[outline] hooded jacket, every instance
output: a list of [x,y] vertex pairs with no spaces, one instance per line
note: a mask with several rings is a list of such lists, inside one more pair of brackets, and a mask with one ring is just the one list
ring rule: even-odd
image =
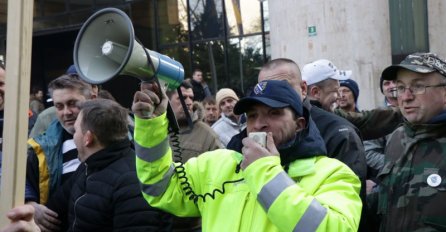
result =
[[301,157],[297,154],[285,173],[280,156],[271,156],[258,159],[242,171],[237,167],[243,158],[241,154],[231,150],[221,149],[206,153],[191,159],[184,166],[172,163],[171,150],[168,145],[166,113],[153,119],[142,119],[136,118],[135,125],[136,155],[137,171],[144,197],[151,205],[179,216],[201,216],[203,231],[346,231],[357,231],[361,210],[361,201],[359,197],[360,182],[355,174],[346,166],[339,161],[322,156]]
[[[185,162],[191,158],[197,156],[202,153],[207,151],[211,151],[216,149],[223,148],[218,136],[211,127],[202,121],[204,115],[202,105],[198,102],[194,102],[193,107],[193,114],[191,115],[193,127],[191,131],[188,125],[180,126],[180,133],[177,135],[178,139],[174,136],[170,136],[170,143],[174,150],[178,150],[178,152],[181,147],[181,161]],[[179,161],[178,155],[173,160]]]

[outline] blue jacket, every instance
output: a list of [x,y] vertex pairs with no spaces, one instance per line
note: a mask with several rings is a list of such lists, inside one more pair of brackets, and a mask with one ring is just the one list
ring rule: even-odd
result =
[[49,126],[46,132],[28,140],[28,148],[27,171],[26,177],[25,198],[26,201],[35,201],[44,204],[57,187],[61,185],[62,167],[63,160],[62,151],[62,134],[64,129],[58,120],[54,120]]

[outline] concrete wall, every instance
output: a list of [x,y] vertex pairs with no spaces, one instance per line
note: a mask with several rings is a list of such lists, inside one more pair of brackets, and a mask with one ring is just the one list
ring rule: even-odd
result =
[[[370,1],[362,0],[268,0],[270,20],[271,54],[272,58],[286,57],[295,60],[301,67],[305,64],[317,59],[324,58],[331,60],[339,69],[352,70],[354,80],[358,82],[360,88],[359,105],[360,109],[371,109],[383,104],[383,97],[379,89],[379,78],[383,69],[391,64],[391,50],[388,0],[376,0]],[[317,35],[309,37],[308,26],[315,26]],[[437,0],[438,4],[443,0]]]
[[443,58],[446,58],[446,42],[445,38],[446,26],[446,1],[442,0],[428,0],[428,19],[429,27],[428,31],[429,37],[429,43],[430,51],[436,53]]

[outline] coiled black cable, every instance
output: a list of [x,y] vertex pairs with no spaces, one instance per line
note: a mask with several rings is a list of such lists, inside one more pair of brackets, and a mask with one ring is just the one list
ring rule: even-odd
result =
[[[175,171],[179,178],[182,189],[189,198],[189,200],[193,200],[196,205],[200,198],[204,203],[207,197],[212,198],[210,199],[215,199],[217,193],[224,194],[225,192],[225,185],[227,184],[240,182],[244,180],[243,178],[236,180],[226,181],[222,183],[221,189],[215,189],[210,193],[200,194],[196,194],[193,190],[188,180],[182,159],[182,149],[179,141],[178,134],[174,131],[169,129],[169,133],[174,160],[177,164],[175,167]],[[240,170],[240,163],[235,167],[235,171],[237,174]]]

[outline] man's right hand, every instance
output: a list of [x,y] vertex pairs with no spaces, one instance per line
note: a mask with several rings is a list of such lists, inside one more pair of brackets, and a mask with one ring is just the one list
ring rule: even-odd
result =
[[275,145],[272,133],[268,131],[267,136],[266,143],[266,147],[264,147],[259,144],[253,139],[249,137],[244,138],[242,141],[243,145],[242,152],[243,156],[243,160],[240,167],[244,170],[252,163],[258,159],[269,156],[279,156],[279,153]]
[[[133,102],[132,106],[132,110],[135,115],[140,118],[152,118],[157,117],[161,115],[166,111],[168,103],[168,99],[164,91],[157,88],[157,85],[152,85],[152,89],[148,90],[146,89],[143,91],[138,91],[135,93]],[[159,94],[162,98],[160,100]]]
[[37,203],[35,202],[30,202],[26,203],[29,204],[33,206],[35,211],[34,218],[35,221],[37,225],[38,225],[42,232],[49,231],[58,231],[60,230],[59,226],[61,222],[58,218],[57,220],[58,215],[57,213],[49,209],[45,206]]
[[37,225],[36,225],[33,217],[35,212],[33,207],[30,205],[21,205],[12,209],[7,213],[7,217],[11,220],[11,223],[1,229],[0,228],[0,232],[39,232],[41,231]]

